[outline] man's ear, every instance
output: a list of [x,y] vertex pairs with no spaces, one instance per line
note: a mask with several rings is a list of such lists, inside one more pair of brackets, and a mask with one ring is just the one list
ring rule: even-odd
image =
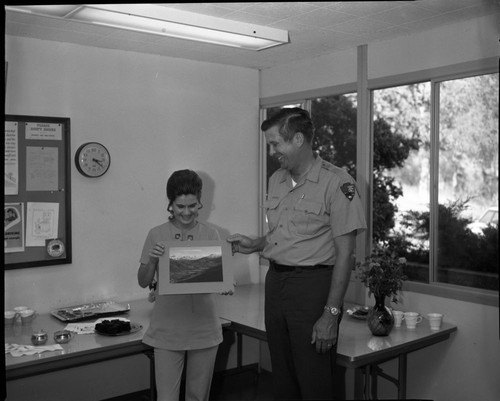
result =
[[295,144],[299,147],[300,147],[304,144],[305,140],[305,138],[302,132],[299,131],[294,134],[293,140]]

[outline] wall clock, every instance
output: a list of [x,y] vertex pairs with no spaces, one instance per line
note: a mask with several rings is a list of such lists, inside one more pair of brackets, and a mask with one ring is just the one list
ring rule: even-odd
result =
[[75,157],[75,163],[78,170],[81,174],[87,177],[100,177],[106,173],[110,166],[110,154],[105,146],[97,142],[89,142],[81,145],[76,152]]

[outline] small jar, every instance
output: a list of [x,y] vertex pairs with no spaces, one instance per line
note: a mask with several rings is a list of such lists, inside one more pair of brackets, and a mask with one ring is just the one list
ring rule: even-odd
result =
[[46,332],[42,330],[41,330],[37,332],[33,332],[32,337],[31,335],[31,340],[34,345],[41,345],[45,344],[48,338],[48,336]]
[[56,331],[54,334],[54,339],[56,343],[61,344],[68,343],[71,339],[72,335],[70,331],[66,330],[61,330],[63,331]]

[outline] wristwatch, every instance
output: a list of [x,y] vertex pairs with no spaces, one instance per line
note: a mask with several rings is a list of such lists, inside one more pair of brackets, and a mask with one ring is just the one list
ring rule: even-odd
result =
[[326,305],[324,308],[324,310],[328,311],[330,313],[334,316],[338,316],[340,313],[340,309],[336,307],[331,307]]

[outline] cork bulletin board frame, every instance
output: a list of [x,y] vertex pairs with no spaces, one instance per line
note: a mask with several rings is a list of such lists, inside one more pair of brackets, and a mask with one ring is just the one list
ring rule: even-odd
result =
[[5,269],[13,269],[65,264],[72,263],[71,218],[71,168],[70,145],[70,118],[15,115],[5,115],[5,129],[4,137],[5,145],[4,223],[4,253]]

